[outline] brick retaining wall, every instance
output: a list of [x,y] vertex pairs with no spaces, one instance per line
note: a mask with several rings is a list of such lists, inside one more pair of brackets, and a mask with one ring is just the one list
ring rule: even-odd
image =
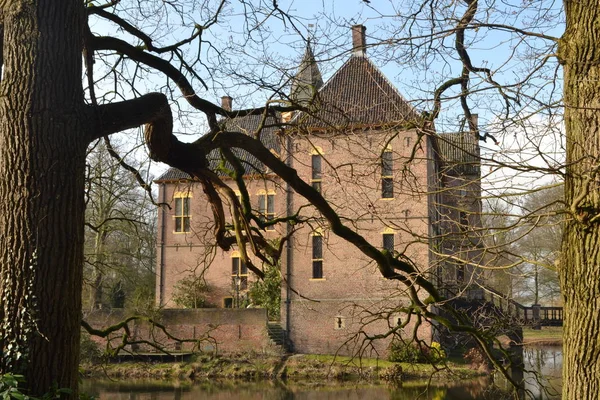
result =
[[[220,354],[249,351],[257,351],[261,352],[273,350],[270,344],[266,328],[267,322],[266,310],[262,309],[165,309],[156,313],[155,321],[165,326],[168,333],[173,337],[192,341],[179,344],[176,340],[171,339],[159,328],[144,320],[136,320],[129,323],[130,331],[135,340],[144,340],[156,343],[168,350],[216,352]],[[133,315],[121,309],[93,311],[84,316],[84,320],[94,328],[103,329],[118,323]],[[137,345],[128,345],[125,349],[140,352],[156,351],[150,345],[141,343]],[[119,344],[124,331],[120,330],[112,335],[108,340],[113,348]],[[107,345],[107,339],[93,337],[95,341],[103,346]]]

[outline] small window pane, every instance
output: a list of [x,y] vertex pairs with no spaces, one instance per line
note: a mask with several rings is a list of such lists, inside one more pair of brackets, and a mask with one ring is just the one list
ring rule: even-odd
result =
[[465,274],[464,264],[458,264],[456,267],[456,276],[457,282],[461,283],[464,282]]
[[394,234],[383,234],[383,247],[385,250],[392,251],[394,250]]
[[187,198],[183,198],[183,215],[186,216],[190,214],[189,209],[190,202],[190,198],[189,197]]
[[264,195],[259,195],[258,198],[258,208],[259,218],[261,222],[265,222],[266,204],[266,196]]
[[393,193],[393,179],[391,178],[382,178],[382,198],[393,198],[394,194]]
[[270,214],[274,214],[275,200],[275,195],[268,195],[267,200],[267,213]]
[[242,260],[240,258],[240,275],[247,275],[248,273],[248,271],[246,263]]
[[382,154],[382,171],[381,175],[385,177],[388,177],[393,175],[393,153],[389,151],[387,151]]
[[312,187],[318,192],[321,193],[321,181],[313,181],[312,183]]
[[182,232],[182,219],[180,218],[175,218],[175,231],[178,232]]
[[321,259],[323,258],[322,245],[322,237],[320,236],[313,236],[312,239],[312,258],[315,259]]
[[459,214],[459,230],[463,232],[467,230],[469,226],[469,221],[466,212],[462,211],[460,211]]
[[175,215],[178,216],[182,215],[182,198],[175,198]]
[[322,157],[319,155],[312,155],[312,179],[321,179],[322,177]]
[[240,258],[236,257],[232,258],[232,275],[237,275],[239,270],[239,268]]
[[190,217],[183,217],[183,231],[186,232],[190,232]]
[[314,279],[319,279],[323,278],[323,261],[321,260],[314,260],[313,263],[313,275],[312,275]]

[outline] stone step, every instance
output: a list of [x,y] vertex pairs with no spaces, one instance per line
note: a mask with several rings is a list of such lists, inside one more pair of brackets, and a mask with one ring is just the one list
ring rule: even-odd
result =
[[267,332],[271,341],[276,345],[282,347],[285,351],[286,345],[286,333],[284,329],[278,324],[274,323],[268,323],[267,328]]

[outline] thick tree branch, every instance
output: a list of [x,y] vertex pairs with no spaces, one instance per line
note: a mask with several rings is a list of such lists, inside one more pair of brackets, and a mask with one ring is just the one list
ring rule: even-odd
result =
[[[416,294],[415,284],[423,288],[437,301],[442,299],[432,283],[425,279],[412,263],[394,257],[388,252],[382,252],[368,242],[363,236],[344,225],[339,216],[331,207],[327,201],[313,187],[302,180],[294,169],[288,166],[264,147],[260,141],[243,134],[235,132],[222,132],[213,139],[213,144],[229,147],[239,147],[249,152],[266,165],[276,174],[289,183],[294,190],[312,203],[328,222],[333,233],[345,239],[370,258],[376,262],[382,275],[387,278],[398,280],[405,284],[411,293],[411,299],[421,306],[426,306],[421,302]],[[203,143],[201,138],[197,143]]]
[[90,137],[91,141],[110,134],[146,124],[145,135],[151,158],[186,171],[197,171],[207,166],[206,153],[196,148],[182,143],[172,134],[173,128],[173,120],[169,104],[165,95],[158,93],[151,93],[138,98],[94,107],[90,106],[91,121],[96,128]]
[[[108,50],[123,54],[135,61],[142,63],[163,73],[177,85],[183,95],[190,105],[200,111],[204,112],[207,116],[210,128],[214,131],[219,131],[216,115],[220,115],[232,118],[248,115],[256,115],[265,113],[265,108],[255,108],[243,110],[232,111],[228,111],[198,96],[190,83],[183,74],[169,62],[157,56],[150,54],[139,48],[133,46],[122,40],[110,37],[99,37],[95,36],[92,40],[93,47],[95,51]],[[289,107],[285,106],[269,106],[268,114],[279,112],[293,111],[301,109],[297,104]],[[205,87],[207,86],[202,82]]]

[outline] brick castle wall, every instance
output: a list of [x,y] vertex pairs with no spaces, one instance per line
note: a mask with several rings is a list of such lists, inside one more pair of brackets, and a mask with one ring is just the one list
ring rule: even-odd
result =
[[[185,351],[201,351],[222,354],[250,351],[267,351],[272,350],[266,328],[267,322],[266,310],[262,309],[165,309],[158,312],[155,321],[165,326],[166,332],[174,338],[188,340],[180,344],[175,340],[170,338],[159,328],[144,320],[131,321],[129,325],[133,340],[143,340],[152,342],[170,351],[178,350]],[[99,329],[105,329],[122,321],[131,316],[128,312],[120,309],[92,311],[83,318],[94,328]],[[109,341],[114,349],[121,341],[123,331],[121,330],[112,335],[108,340],[95,337],[92,339],[104,347]],[[140,344],[132,346],[127,346],[127,350],[140,352],[157,351],[147,344]]]

